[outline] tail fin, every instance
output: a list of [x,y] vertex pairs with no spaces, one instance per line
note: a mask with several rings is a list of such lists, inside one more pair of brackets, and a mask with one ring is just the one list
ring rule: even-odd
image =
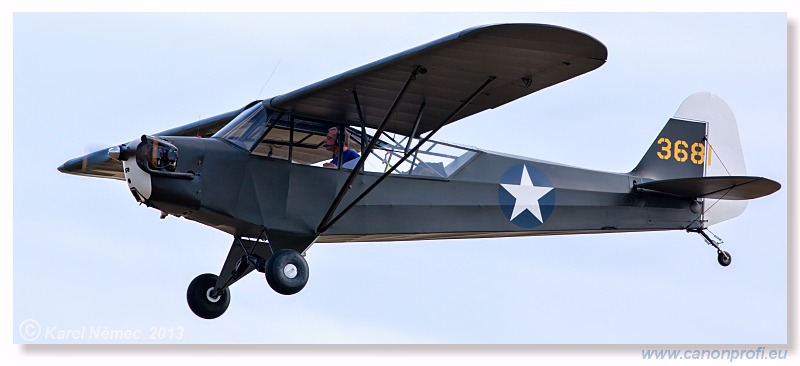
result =
[[[680,106],[674,117],[670,119],[631,174],[644,178],[659,180],[713,176],[746,176],[746,169],[736,122],[730,107],[719,97],[710,93],[704,92],[690,95]],[[705,214],[704,219],[708,226],[740,215],[746,207],[748,201],[735,201],[706,199],[704,203]]]
[[701,177],[705,175],[706,152],[706,144],[705,140],[707,123],[671,118],[656,138],[640,162],[631,173],[634,175],[655,180]]

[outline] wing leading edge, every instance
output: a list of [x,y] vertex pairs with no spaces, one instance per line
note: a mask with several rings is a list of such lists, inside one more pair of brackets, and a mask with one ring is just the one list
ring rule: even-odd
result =
[[[409,136],[416,130],[415,137],[435,129],[445,123],[450,123],[485,110],[495,108],[529,94],[596,69],[604,63],[607,57],[607,48],[591,36],[569,29],[550,25],[534,24],[502,24],[471,28],[360,67],[269,100],[270,107],[296,114],[325,119],[356,122],[360,120],[354,91],[356,92],[367,127],[377,128],[413,70],[418,66],[424,67],[426,72],[417,76],[391,118],[386,131]],[[446,117],[455,110],[467,96],[490,77],[496,78],[482,94],[447,122]],[[418,129],[413,129],[423,101],[425,105]]]

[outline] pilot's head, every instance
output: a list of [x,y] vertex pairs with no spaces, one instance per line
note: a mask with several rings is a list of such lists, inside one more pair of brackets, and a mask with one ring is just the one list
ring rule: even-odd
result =
[[[325,149],[332,152],[337,151],[336,147],[336,143],[338,128],[336,127],[331,127],[328,132],[324,141],[323,145]],[[350,138],[350,134],[346,129],[344,132],[344,150],[349,146]]]

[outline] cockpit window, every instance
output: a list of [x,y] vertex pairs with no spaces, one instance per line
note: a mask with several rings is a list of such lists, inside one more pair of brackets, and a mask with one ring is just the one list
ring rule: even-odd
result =
[[269,129],[258,145],[251,151],[255,155],[269,157],[275,159],[289,160],[294,163],[309,165],[319,165],[332,159],[331,152],[326,150],[323,145],[326,135],[332,124],[319,121],[313,121],[300,117],[288,115],[283,115],[273,124],[270,117]]
[[225,139],[249,151],[257,144],[267,128],[267,112],[260,102],[243,111],[222,129],[212,136],[212,137]]
[[[322,167],[327,162],[331,162],[334,157],[332,152],[325,148],[324,143],[329,130],[335,123],[265,109],[261,103],[257,103],[244,111],[212,137],[225,139],[249,151],[254,155],[279,160],[286,160],[292,163]],[[383,173],[392,170],[392,174],[420,177],[447,178],[459,170],[467,162],[477,155],[478,151],[473,148],[431,140],[426,142],[414,153],[403,159],[412,148],[421,142],[420,138],[412,138],[410,142],[408,137],[384,133],[378,137],[373,150],[369,153],[364,161],[363,172]],[[348,148],[362,154],[362,149],[370,140],[375,139],[376,130],[369,128],[358,129],[350,122],[351,127],[346,127],[350,137]],[[353,169],[358,160],[351,160],[352,167],[342,163],[341,169]]]

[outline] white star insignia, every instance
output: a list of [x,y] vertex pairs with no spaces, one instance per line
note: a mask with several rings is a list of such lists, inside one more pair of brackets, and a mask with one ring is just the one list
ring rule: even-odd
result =
[[515,200],[514,208],[510,219],[513,220],[519,215],[526,210],[530,212],[541,222],[543,222],[540,206],[538,200],[551,191],[554,187],[544,187],[534,186],[525,165],[524,164],[519,185],[511,184],[500,184],[508,193],[514,196]]

